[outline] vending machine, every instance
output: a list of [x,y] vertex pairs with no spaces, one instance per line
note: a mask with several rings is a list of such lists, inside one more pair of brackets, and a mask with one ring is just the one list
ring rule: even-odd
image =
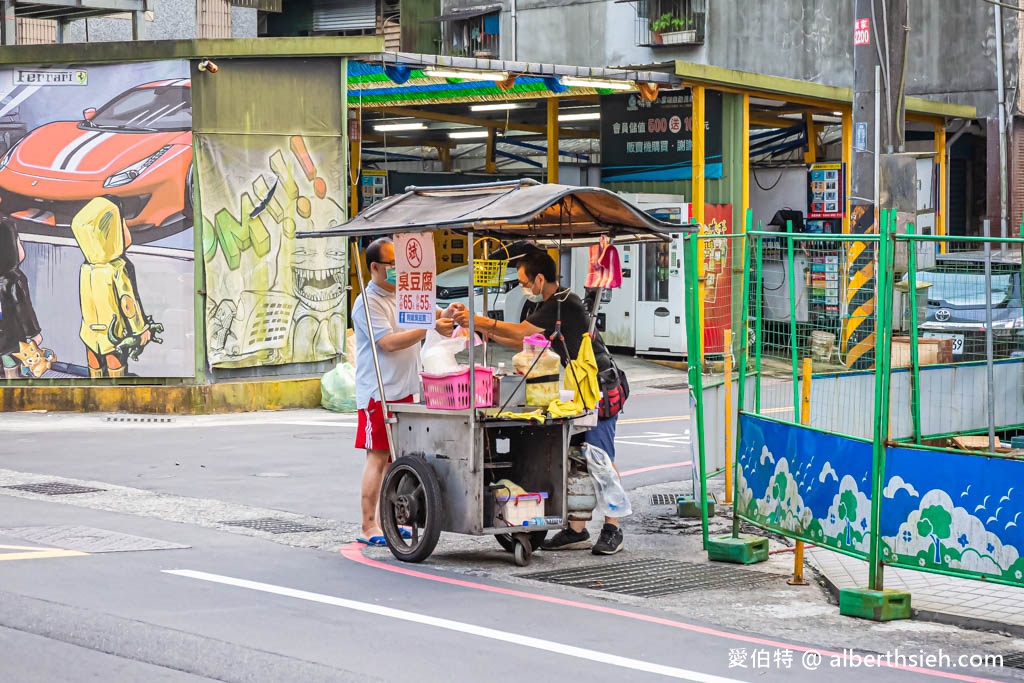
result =
[[[682,355],[686,353],[684,289],[682,258],[683,243],[678,235],[671,243],[650,243],[638,247],[635,286],[635,350],[638,355]],[[640,208],[661,221],[681,226],[690,223],[690,206],[681,196],[645,194],[628,197]]]

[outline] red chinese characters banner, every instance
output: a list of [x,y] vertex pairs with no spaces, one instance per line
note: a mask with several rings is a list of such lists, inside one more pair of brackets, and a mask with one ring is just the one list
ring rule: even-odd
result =
[[[705,279],[703,303],[704,307],[704,354],[724,354],[724,331],[731,327],[732,297],[732,242],[729,238],[711,239],[701,239],[699,245]],[[702,236],[726,235],[731,233],[732,215],[732,204],[718,205],[705,205],[705,226],[701,231]]]

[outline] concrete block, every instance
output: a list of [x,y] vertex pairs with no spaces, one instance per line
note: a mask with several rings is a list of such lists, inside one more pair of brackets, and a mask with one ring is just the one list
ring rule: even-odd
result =
[[[684,518],[701,518],[701,512],[700,504],[693,495],[677,496],[677,515]],[[717,501],[713,494],[709,494],[707,499],[708,515],[709,518],[715,516],[715,506]]]
[[730,535],[709,538],[708,549],[708,556],[710,560],[740,564],[751,564],[768,561],[768,540],[757,536],[742,534],[735,538]]
[[911,596],[909,592],[892,589],[874,590],[867,588],[842,588],[840,592],[839,604],[841,615],[855,617],[877,621],[886,621],[898,619],[906,619],[911,617]]

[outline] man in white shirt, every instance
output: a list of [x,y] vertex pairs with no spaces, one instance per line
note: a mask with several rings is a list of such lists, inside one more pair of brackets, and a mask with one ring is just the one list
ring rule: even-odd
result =
[[[364,294],[357,298],[351,311],[356,343],[356,396],[358,412],[358,423],[355,447],[367,450],[361,488],[362,534],[357,540],[372,546],[386,546],[377,516],[380,489],[384,472],[391,458],[377,378],[374,367],[371,343],[376,343],[381,378],[387,403],[405,403],[413,401],[420,388],[419,344],[425,337],[425,330],[404,330],[398,328],[395,292],[395,254],[391,239],[384,237],[373,241],[363,253],[371,279],[365,294],[372,330],[372,337],[367,327]],[[439,316],[435,328],[440,334],[451,336],[454,324],[449,311]]]

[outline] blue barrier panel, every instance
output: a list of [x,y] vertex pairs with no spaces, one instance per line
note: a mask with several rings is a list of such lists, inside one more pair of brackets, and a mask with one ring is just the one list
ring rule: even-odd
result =
[[867,558],[870,540],[872,444],[868,441],[835,435],[750,414],[742,414],[739,419],[741,436],[737,452],[739,492],[736,511],[741,518],[781,534],[862,558]]
[[887,449],[881,516],[882,560],[887,564],[921,570],[951,573],[1024,587],[1024,461],[1012,458],[960,452],[894,447]]

